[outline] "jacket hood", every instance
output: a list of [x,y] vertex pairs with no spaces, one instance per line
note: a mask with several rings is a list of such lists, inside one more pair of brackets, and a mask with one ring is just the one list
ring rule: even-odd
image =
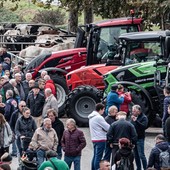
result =
[[96,111],[94,111],[90,114],[89,114],[88,118],[90,119],[96,116],[97,116],[101,115]]
[[47,80],[46,83],[54,83],[54,81],[50,79],[51,80]]
[[156,147],[157,147],[163,151],[167,150],[169,147],[168,142],[161,142],[157,144],[156,143]]
[[119,151],[119,152],[122,157],[129,157],[131,154],[132,153],[132,149],[128,147],[123,147],[125,148],[121,148]]

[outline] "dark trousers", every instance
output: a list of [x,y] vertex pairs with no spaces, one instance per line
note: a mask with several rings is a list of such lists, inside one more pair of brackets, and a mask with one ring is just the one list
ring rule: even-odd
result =
[[112,156],[111,167],[114,163],[116,153],[119,149],[119,146],[117,145],[113,145],[112,152]]

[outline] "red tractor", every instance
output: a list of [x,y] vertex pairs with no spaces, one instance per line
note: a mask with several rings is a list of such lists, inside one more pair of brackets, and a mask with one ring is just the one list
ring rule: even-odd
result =
[[[42,56],[38,56],[31,61],[24,71],[28,71],[32,72],[34,78],[39,76],[39,75],[42,70],[46,70],[57,85],[57,96],[59,108],[59,114],[61,117],[65,107],[66,94],[67,95],[69,91],[65,79],[65,75],[69,72],[79,68],[86,65],[90,65],[100,63],[103,55],[107,53],[110,44],[115,44],[120,34],[128,32],[134,32],[141,31],[141,27],[142,19],[138,18],[128,17],[130,18],[123,18],[111,19],[107,20],[97,23],[90,24],[83,26],[79,26],[78,29],[75,44],[75,48],[73,49],[65,50]],[[74,89],[71,86],[70,90]]]

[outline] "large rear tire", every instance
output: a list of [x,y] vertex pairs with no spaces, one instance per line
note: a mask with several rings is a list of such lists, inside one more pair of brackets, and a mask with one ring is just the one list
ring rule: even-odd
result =
[[65,113],[65,109],[66,105],[65,100],[66,102],[66,97],[69,91],[67,86],[65,78],[58,75],[54,75],[50,77],[53,79],[53,80],[57,88],[57,97],[59,112],[59,117],[62,117]]
[[67,110],[68,116],[74,118],[78,126],[85,127],[83,126],[87,127],[88,125],[88,116],[91,112],[95,110],[95,104],[101,102],[101,98],[102,98],[100,91],[95,87],[91,86],[79,86],[69,93],[68,98],[66,104],[67,102]]

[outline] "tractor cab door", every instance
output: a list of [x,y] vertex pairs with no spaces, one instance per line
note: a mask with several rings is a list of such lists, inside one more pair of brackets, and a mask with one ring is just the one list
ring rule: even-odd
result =
[[79,26],[77,30],[76,40],[75,43],[74,48],[77,48],[86,47],[87,43],[87,39],[85,33],[86,33],[85,30],[85,26],[83,25],[81,26]]

